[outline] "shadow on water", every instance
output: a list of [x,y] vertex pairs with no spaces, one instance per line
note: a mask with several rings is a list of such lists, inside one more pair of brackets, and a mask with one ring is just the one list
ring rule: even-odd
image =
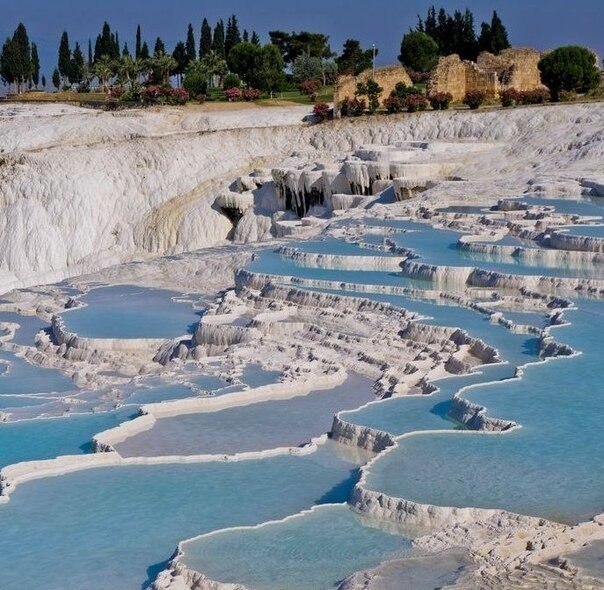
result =
[[204,310],[200,310],[194,313],[194,315],[198,316],[199,319],[193,323],[189,324],[187,328],[187,334],[194,334],[198,326],[200,321],[204,314]]
[[435,405],[430,409],[430,413],[441,418],[446,421],[451,422],[449,415],[449,411],[451,407],[451,400],[447,400],[439,403]]
[[359,480],[360,476],[360,468],[355,468],[349,472],[349,476],[344,480],[334,486],[316,501],[316,504],[335,504],[347,502],[350,500],[354,487]]
[[170,558],[162,562],[152,565],[146,569],[147,578],[141,586],[141,590],[147,590],[156,579],[160,573],[168,567],[173,555]]

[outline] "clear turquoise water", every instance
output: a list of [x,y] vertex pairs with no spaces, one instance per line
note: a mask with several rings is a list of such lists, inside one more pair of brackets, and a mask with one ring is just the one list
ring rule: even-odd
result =
[[600,238],[604,238],[604,225],[582,225],[578,226],[565,227],[566,233],[577,236],[583,236]]
[[305,252],[321,254],[333,254],[351,256],[381,256],[385,257],[392,256],[391,252],[386,252],[378,250],[363,248],[356,244],[333,238],[327,238],[320,240],[313,240],[301,243],[296,243],[295,247]]
[[523,429],[504,435],[423,435],[406,439],[397,450],[377,463],[369,479],[369,486],[388,494],[440,505],[496,507],[566,522],[583,521],[604,510],[604,439],[601,435],[601,419],[604,400],[601,373],[604,348],[601,337],[601,328],[604,323],[604,309],[599,302],[581,300],[578,311],[568,312],[572,326],[555,329],[555,336],[584,352],[580,357],[559,360],[528,367],[522,380],[478,388],[467,394],[468,399],[486,406],[490,415],[516,420]]
[[113,286],[94,289],[80,299],[89,306],[68,311],[63,316],[67,329],[83,337],[96,338],[173,338],[191,333],[198,323],[201,313],[193,309],[190,303],[183,303],[172,301],[178,294],[170,291],[129,286]]
[[[63,418],[42,419],[22,421],[13,423],[0,423],[0,468],[18,462],[53,458],[62,455],[74,455],[91,452],[91,442],[94,434],[114,427],[137,414],[132,408],[125,408],[119,411],[106,413],[71,416]],[[3,518],[0,512],[0,524]]]
[[24,358],[20,357],[9,351],[0,350],[0,360],[8,364],[8,370],[0,373],[0,399],[5,395],[60,392],[70,391],[75,389],[73,382],[66,376],[58,370],[44,368],[30,364]]
[[16,332],[15,337],[10,341],[16,344],[28,346],[33,346],[35,335],[40,331],[49,327],[50,324],[34,316],[25,316],[12,312],[0,312],[0,322],[8,322],[20,325]]
[[287,400],[261,402],[241,407],[230,408],[217,412],[193,414],[158,420],[154,427],[122,442],[115,448],[123,456],[159,456],[209,454],[223,454],[228,455],[284,447],[295,447],[308,443],[312,438],[328,433],[331,429],[334,415],[341,410],[359,407],[374,398],[372,380],[353,374],[340,386],[327,390],[314,392]]
[[319,507],[312,512],[287,521],[263,527],[238,531],[227,531],[185,544],[184,564],[203,573],[215,581],[244,584],[248,587],[266,590],[326,590],[334,588],[344,578],[356,571],[375,567],[385,559],[406,557],[413,554],[409,539],[401,535],[390,534],[366,525],[345,505]]
[[595,217],[604,215],[604,200],[598,197],[590,198],[584,198],[576,200],[572,199],[562,199],[539,197],[524,197],[519,200],[533,206],[553,207],[556,212],[563,214],[586,216]]
[[357,465],[336,456],[333,444],[328,444],[318,452],[306,457],[280,457],[258,461],[188,465],[139,466],[95,469],[23,484],[14,492],[9,503],[0,506],[0,568],[3,590],[22,590],[26,588],[43,588],[47,590],[129,590],[140,588],[147,578],[153,578],[169,558],[178,542],[184,538],[227,527],[258,524],[265,521],[279,519],[306,509],[317,503],[345,502],[356,480]]

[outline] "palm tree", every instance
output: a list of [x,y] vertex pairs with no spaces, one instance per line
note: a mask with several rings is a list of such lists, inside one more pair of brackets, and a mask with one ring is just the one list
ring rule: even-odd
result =
[[220,85],[222,79],[228,72],[228,68],[226,60],[219,55],[216,51],[212,50],[203,56],[200,63],[206,68],[209,73],[211,86]]
[[118,71],[118,77],[121,83],[131,85],[133,80],[135,80],[138,74],[139,68],[139,64],[129,55],[124,55],[119,62]]
[[173,57],[165,53],[161,52],[156,55],[152,58],[152,67],[158,78],[162,80],[162,83],[169,84],[170,73],[177,67],[177,62]]
[[94,73],[99,80],[99,82],[103,87],[104,92],[108,94],[110,81],[114,74],[115,69],[113,61],[106,55],[102,55],[97,61],[94,67]]

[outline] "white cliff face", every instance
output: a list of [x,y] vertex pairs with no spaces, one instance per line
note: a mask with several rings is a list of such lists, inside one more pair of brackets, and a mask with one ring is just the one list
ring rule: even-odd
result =
[[[331,168],[304,167],[283,181],[305,213],[313,203],[298,202],[302,193],[319,202],[332,195],[364,192],[371,182],[383,183],[387,168],[394,177],[433,171],[438,181],[453,170],[461,177],[472,177],[472,183],[445,182],[438,185],[439,197],[492,192],[502,183],[511,191],[542,190],[580,193],[599,190],[604,143],[596,125],[604,113],[603,105],[575,105],[471,114],[459,112],[426,113],[419,117],[384,117],[300,127],[305,109],[249,109],[217,114],[184,109],[169,109],[115,113],[98,113],[65,106],[3,106],[0,110],[0,188],[0,290],[74,276],[147,255],[177,253],[219,244],[230,238],[245,242],[282,234],[289,228],[281,222],[269,224],[270,211],[246,210],[243,225],[236,230],[214,201],[238,177],[245,179],[254,169],[287,159],[296,151],[298,163],[328,157],[332,161],[363,146],[388,145],[391,149],[365,148],[342,174],[341,164]],[[568,178],[564,186],[548,181],[563,167]],[[445,155],[429,140],[450,139]],[[421,152],[429,165],[419,168],[415,152]],[[398,184],[406,195],[409,181]],[[432,199],[430,189],[421,198]],[[404,143],[422,138],[425,143]]]

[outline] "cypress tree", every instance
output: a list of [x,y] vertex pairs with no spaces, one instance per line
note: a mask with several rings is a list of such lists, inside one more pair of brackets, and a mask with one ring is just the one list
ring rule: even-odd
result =
[[257,31],[253,31],[251,39],[251,43],[254,45],[259,46],[260,44],[260,40],[259,35],[255,32]]
[[234,46],[242,42],[242,40],[236,15],[232,15],[229,19],[227,25],[225,40],[225,53],[227,57]]
[[146,60],[150,58],[150,53],[149,48],[147,42],[143,42],[140,54],[140,59]]
[[84,74],[84,69],[85,63],[83,54],[80,47],[79,43],[76,42],[71,61],[69,76],[69,80],[71,84],[75,84],[81,82]]
[[119,59],[120,53],[120,46],[119,35],[117,31],[116,31],[114,39],[113,51],[112,56],[113,59]]
[[59,72],[57,68],[53,71],[52,81],[54,86],[58,91],[61,85],[61,77]]
[[160,37],[157,37],[154,48],[154,55],[165,54],[166,52],[165,44],[163,42]]
[[37,88],[40,81],[40,64],[38,51],[36,43],[31,43],[31,79],[33,83]]
[[225,36],[224,23],[221,19],[216,25],[214,30],[213,43],[212,47],[218,56],[224,58],[226,57],[225,50]]
[[200,48],[199,55],[200,58],[208,54],[212,49],[212,30],[206,18],[204,18],[201,28]]
[[14,33],[12,41],[14,45],[16,65],[15,76],[19,92],[22,90],[24,85],[31,79],[32,71],[31,46],[25,26],[20,22]]
[[183,74],[189,62],[188,57],[186,45],[181,40],[176,46],[173,52],[172,56],[175,61],[177,65],[174,72],[178,77],[180,83]]
[[142,46],[141,28],[139,23],[137,27],[136,35],[136,39],[135,58],[137,59],[141,58]]
[[67,31],[64,31],[61,37],[59,49],[58,62],[58,71],[60,75],[63,79],[68,79],[70,74],[71,66],[71,51],[69,45],[69,40]]
[[91,69],[93,65],[92,43],[90,39],[88,41],[88,68]]
[[196,44],[194,35],[193,26],[189,23],[188,28],[186,46],[186,54],[187,64],[197,59]]
[[42,75],[41,82],[43,88],[46,88],[47,83],[45,75]]
[[507,31],[496,11],[493,12],[491,27],[491,51],[495,54],[499,54],[502,50],[510,48]]
[[250,39],[249,38],[249,34],[247,30],[248,29],[244,29],[244,30],[243,34],[242,39],[244,43],[248,43]]
[[129,49],[127,42],[124,45],[122,52],[122,55],[123,57],[131,55]]
[[3,81],[10,86],[12,84],[16,82],[17,58],[17,54],[16,47],[12,39],[8,38],[4,43],[0,57],[0,75]]

